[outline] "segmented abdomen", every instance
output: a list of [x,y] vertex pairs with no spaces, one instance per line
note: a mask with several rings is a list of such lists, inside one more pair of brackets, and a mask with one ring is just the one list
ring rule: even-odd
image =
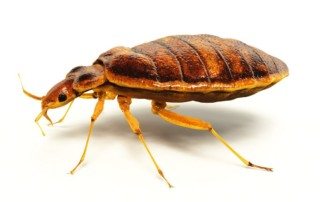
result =
[[[141,54],[149,58],[153,62],[149,62],[152,67],[142,68],[140,75],[138,70],[134,75],[127,75],[147,78],[157,80],[160,82],[177,81],[183,81],[188,83],[205,82],[213,83],[218,82],[229,83],[248,78],[252,79],[266,77],[273,74],[280,74],[287,71],[287,67],[282,61],[263,52],[257,49],[247,45],[239,41],[231,39],[224,39],[210,35],[182,35],[178,36],[170,36],[136,46],[131,49],[135,53]],[[121,73],[122,71],[116,72]]]

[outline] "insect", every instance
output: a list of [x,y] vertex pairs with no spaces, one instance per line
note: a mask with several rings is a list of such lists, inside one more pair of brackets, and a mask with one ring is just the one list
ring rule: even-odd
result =
[[252,163],[243,157],[228,144],[214,129],[210,123],[197,118],[176,113],[166,107],[166,102],[180,102],[195,101],[207,103],[229,100],[254,94],[273,85],[288,75],[288,68],[282,61],[262,51],[237,40],[220,38],[212,35],[181,35],[166,37],[130,48],[124,47],[115,47],[101,54],[91,66],[79,66],[72,69],[63,80],[58,83],[44,96],[40,97],[32,94],[22,87],[24,93],[30,97],[41,101],[42,109],[35,120],[44,135],[43,130],[38,122],[43,115],[52,125],[53,123],[47,114],[48,110],[64,106],[69,103],[69,106],[64,115],[58,122],[62,122],[76,98],[98,99],[90,122],[89,130],[81,159],[71,171],[72,175],[85,159],[89,142],[95,122],[103,110],[105,100],[117,99],[120,107],[131,129],[146,150],[159,174],[170,187],[172,186],[166,178],[152,154],[145,140],[138,121],[130,111],[131,98],[147,99],[152,101],[151,108],[153,113],[168,122],[180,126],[197,130],[207,130],[221,142],[238,158],[247,166],[272,171],[272,168],[257,165]]

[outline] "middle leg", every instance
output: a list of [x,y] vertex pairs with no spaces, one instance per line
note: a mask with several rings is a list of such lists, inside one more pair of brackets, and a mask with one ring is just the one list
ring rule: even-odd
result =
[[129,125],[132,130],[137,136],[139,140],[143,145],[151,159],[157,170],[160,176],[163,178],[170,188],[172,187],[172,186],[166,178],[163,173],[155,159],[152,154],[149,148],[144,139],[144,137],[141,131],[138,120],[131,114],[130,110],[131,98],[119,95],[118,98],[118,102],[121,109],[124,114],[127,121]]

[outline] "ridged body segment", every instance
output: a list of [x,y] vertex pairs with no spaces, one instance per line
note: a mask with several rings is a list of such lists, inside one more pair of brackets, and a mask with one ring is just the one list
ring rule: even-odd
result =
[[223,91],[231,91],[237,89],[242,89],[269,86],[288,75],[288,68],[282,61],[242,42],[232,39],[224,39],[210,35],[182,35],[178,36],[170,36],[136,46],[132,48],[118,47],[112,49],[102,54],[95,63],[99,63],[104,65],[106,69],[106,77],[110,82],[120,86],[151,90],[170,90],[184,92],[200,92]]

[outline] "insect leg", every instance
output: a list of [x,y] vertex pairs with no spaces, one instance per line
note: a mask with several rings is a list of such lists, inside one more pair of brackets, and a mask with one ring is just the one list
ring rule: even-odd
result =
[[91,117],[91,121],[88,134],[85,145],[82,155],[78,163],[70,172],[72,175],[75,171],[83,161],[86,155],[87,150],[90,138],[92,134],[92,132],[94,125],[95,120],[96,120],[103,110],[105,98],[106,96],[105,92],[100,92],[98,96],[98,101],[96,105],[92,116]]
[[[85,93],[78,97],[85,99],[94,99],[98,98],[98,93],[96,92],[92,92],[94,93]],[[63,120],[64,120],[72,105],[74,101],[75,100],[71,101],[65,113],[64,114],[58,121],[51,124],[51,123],[48,125],[52,125],[57,124],[63,122]],[[116,98],[114,96],[107,93],[105,97],[105,99],[112,99]]]
[[172,186],[165,177],[163,173],[152,154],[144,139],[143,135],[139,126],[139,123],[137,119],[131,114],[130,110],[131,98],[123,96],[118,96],[118,102],[121,109],[124,114],[127,121],[129,125],[132,130],[137,136],[139,140],[143,145],[154,164],[159,174],[165,181],[168,185],[169,187],[173,187]]
[[[57,124],[63,122],[63,120],[64,120],[72,105],[74,101],[75,100],[71,101],[66,111],[62,117],[57,121],[52,124],[48,124],[51,125]],[[85,93],[80,96],[78,97],[85,99],[91,99],[98,98],[96,97],[98,96],[93,93]]]
[[63,121],[65,118],[71,107],[74,102],[74,100],[72,100],[69,105],[66,111],[62,117],[57,121],[51,124],[48,125],[52,125],[60,123],[63,122]]
[[230,146],[213,128],[211,124],[207,122],[188,116],[181,115],[166,109],[166,103],[164,102],[152,101],[152,112],[157,115],[159,116],[166,121],[176,125],[180,126],[197,130],[207,130],[211,132],[213,136],[214,136],[222,143],[236,156],[247,166],[252,167],[263,169],[263,170],[272,171],[272,168],[265,167],[256,165],[247,160],[243,157]]
[[[74,101],[75,100],[71,101],[66,111],[62,117],[57,121],[51,124],[47,124],[49,125],[53,125],[63,122],[63,120],[64,120],[72,105]],[[92,99],[97,98],[97,95],[94,93],[85,93],[80,96],[78,97],[85,99]]]

